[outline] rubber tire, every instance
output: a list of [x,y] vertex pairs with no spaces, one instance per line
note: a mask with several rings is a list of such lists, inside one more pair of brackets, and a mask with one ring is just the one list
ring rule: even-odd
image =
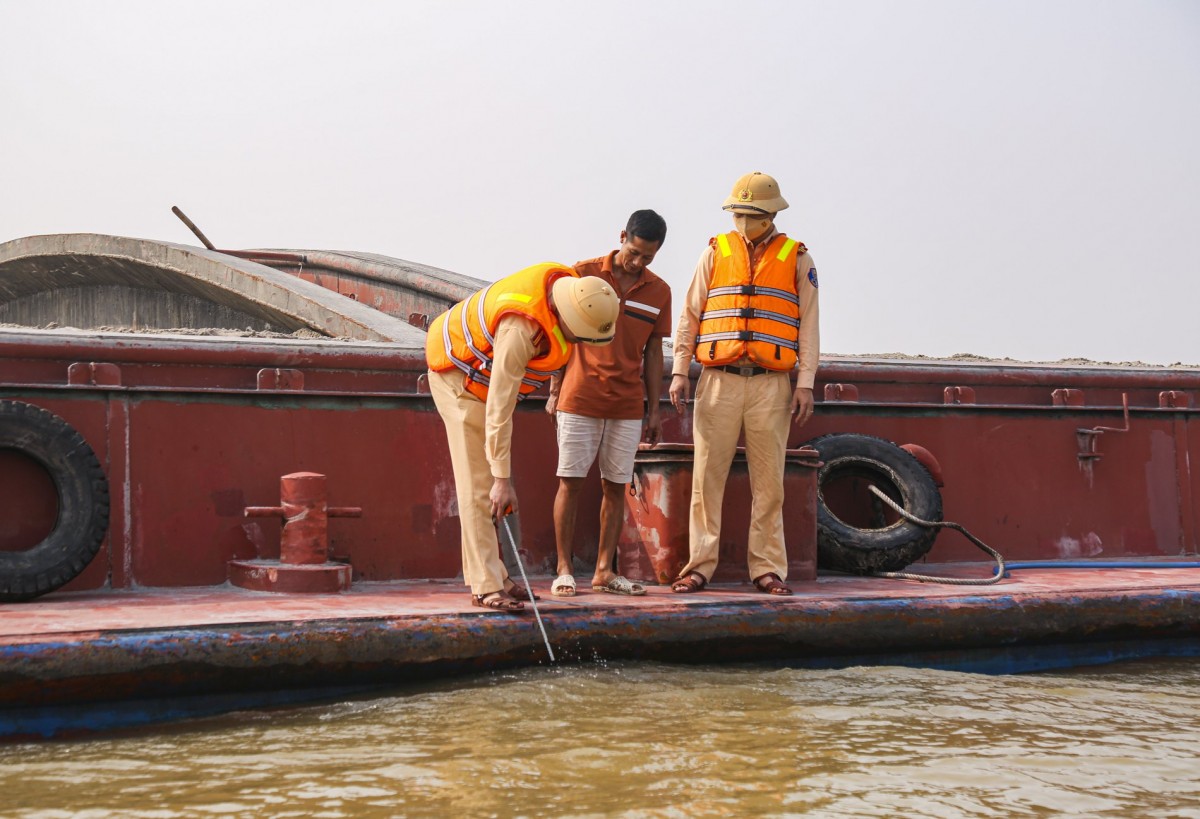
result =
[[40,463],[53,480],[58,496],[58,516],[54,528],[42,542],[23,551],[0,551],[0,602],[17,602],[30,600],[60,587],[81,573],[95,556],[107,532],[110,510],[108,482],[96,455],[81,435],[61,418],[48,411],[26,403],[4,400],[0,404],[0,447],[18,451]]
[[940,529],[920,526],[897,516],[894,523],[883,528],[865,529],[850,525],[833,514],[826,504],[823,490],[828,481],[848,477],[860,477],[873,483],[912,516],[929,521],[942,521],[942,499],[936,484],[926,467],[906,451],[886,439],[854,433],[823,435],[806,444],[818,450],[823,463],[818,472],[818,568],[860,575],[899,571],[925,555],[932,547]]

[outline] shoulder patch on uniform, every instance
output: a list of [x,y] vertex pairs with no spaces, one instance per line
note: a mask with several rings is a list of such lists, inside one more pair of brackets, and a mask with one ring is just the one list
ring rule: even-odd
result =
[[807,278],[814,288],[818,288],[818,280],[816,268],[813,267],[808,270]]

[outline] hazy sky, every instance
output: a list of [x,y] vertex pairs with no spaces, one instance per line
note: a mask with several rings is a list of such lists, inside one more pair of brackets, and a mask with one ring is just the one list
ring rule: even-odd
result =
[[492,280],[538,261],[573,262],[612,250],[631,210],[650,206],[666,217],[670,231],[653,269],[671,284],[678,305],[707,238],[732,226],[720,206],[738,175],[756,169],[775,175],[792,207],[778,217],[781,229],[808,244],[820,273],[824,353],[972,354],[1038,360],[1080,356],[1105,361],[1200,362],[1200,1],[975,2],[653,2],[44,2],[0,0],[0,242],[36,233],[95,232],[199,244],[169,210],[178,204],[220,248],[285,247],[378,252]]

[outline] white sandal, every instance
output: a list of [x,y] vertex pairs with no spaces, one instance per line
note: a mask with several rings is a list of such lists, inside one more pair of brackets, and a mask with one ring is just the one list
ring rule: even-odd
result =
[[551,587],[551,594],[560,597],[571,597],[576,595],[576,585],[575,580],[571,574],[563,574],[556,578]]

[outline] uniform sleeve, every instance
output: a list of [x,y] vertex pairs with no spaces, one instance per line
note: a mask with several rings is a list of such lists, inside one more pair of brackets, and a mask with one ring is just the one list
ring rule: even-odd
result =
[[519,316],[509,315],[500,320],[495,337],[491,375],[486,405],[485,430],[485,452],[493,478],[511,478],[511,451],[512,417],[527,364],[533,359],[537,351],[534,341],[538,328],[534,322]]
[[810,388],[814,386],[819,360],[819,306],[816,268],[811,256],[807,252],[797,259],[797,291],[800,297],[800,326],[798,334],[799,350],[798,355],[799,371],[796,386]]
[[693,355],[700,322],[700,315],[707,298],[708,287],[713,273],[713,251],[711,246],[706,246],[696,266],[691,283],[685,297],[685,302],[679,318],[674,337],[672,375],[687,375]]

